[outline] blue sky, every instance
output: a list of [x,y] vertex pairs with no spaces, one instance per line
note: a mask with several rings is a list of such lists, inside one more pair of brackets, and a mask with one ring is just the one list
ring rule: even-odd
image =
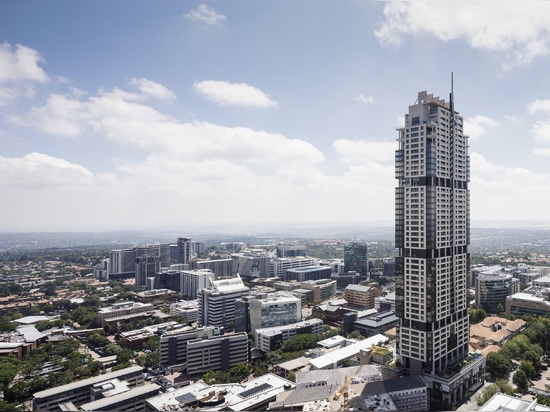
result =
[[58,231],[175,228],[232,224],[359,222],[393,224],[395,178],[393,164],[397,133],[404,114],[422,89],[448,100],[453,71],[456,108],[465,119],[465,132],[470,135],[472,221],[547,219],[550,199],[550,43],[550,1],[451,1],[447,0],[395,2],[369,1],[132,1],[54,1],[0,1],[0,225],[3,231]]

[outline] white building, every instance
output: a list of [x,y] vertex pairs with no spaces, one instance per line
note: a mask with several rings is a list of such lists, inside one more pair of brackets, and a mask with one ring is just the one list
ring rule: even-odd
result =
[[198,323],[202,326],[209,326],[226,327],[235,322],[235,301],[243,296],[248,295],[250,290],[243,283],[240,277],[217,280],[212,280],[210,287],[198,290],[197,298],[199,302],[199,310]]
[[306,257],[294,257],[290,258],[277,258],[271,259],[270,264],[270,277],[278,277],[283,278],[286,270],[291,269],[310,266],[317,266],[318,262],[316,258]]
[[284,342],[292,338],[299,333],[305,333],[315,335],[319,335],[323,333],[323,321],[319,319],[314,318],[309,320],[295,323],[287,325],[267,328],[256,329],[254,334],[255,338],[255,347],[265,353],[278,349]]
[[193,299],[197,299],[198,291],[202,289],[206,288],[210,286],[212,281],[216,279],[216,275],[209,269],[198,269],[196,270],[183,270],[181,273],[181,291],[182,296]]
[[367,350],[374,346],[387,342],[389,339],[383,335],[377,335],[364,339],[327,353],[324,355],[311,359],[310,364],[312,369],[336,369],[342,366],[342,362],[346,359],[349,359],[353,357],[358,357],[361,350]]
[[253,332],[258,329],[293,324],[302,320],[302,304],[301,299],[287,292],[278,292],[265,294],[261,293],[252,295],[248,295],[236,300],[235,307],[235,330],[240,331]]
[[98,309],[98,314],[100,321],[102,327],[106,321],[126,320],[133,317],[145,316],[148,312],[152,312],[154,308],[152,304],[129,301],[125,302],[117,303],[109,307],[102,308]]

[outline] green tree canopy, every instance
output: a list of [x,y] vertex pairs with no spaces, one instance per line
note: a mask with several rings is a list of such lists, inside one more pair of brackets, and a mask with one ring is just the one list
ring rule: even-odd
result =
[[509,358],[505,355],[500,352],[492,352],[487,355],[486,361],[487,371],[492,375],[496,377],[503,377],[507,375],[509,371],[511,366],[511,362]]
[[530,381],[526,373],[522,369],[518,369],[515,373],[513,377],[513,383],[517,386],[520,391],[524,392],[528,389],[530,382]]

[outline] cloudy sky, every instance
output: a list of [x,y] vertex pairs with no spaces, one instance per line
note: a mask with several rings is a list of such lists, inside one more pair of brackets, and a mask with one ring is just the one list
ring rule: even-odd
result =
[[51,1],[0,1],[0,231],[60,231],[137,229],[231,224],[359,222],[393,224],[396,129],[420,90],[448,99],[452,71],[454,75],[455,108],[465,117],[465,129],[471,140],[471,220],[548,219],[550,212],[550,1],[455,1],[448,0],[393,2],[356,0],[246,1],[132,1]]

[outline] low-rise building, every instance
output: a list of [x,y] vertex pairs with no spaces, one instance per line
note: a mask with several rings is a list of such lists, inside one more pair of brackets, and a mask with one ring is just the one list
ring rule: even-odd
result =
[[322,279],[318,280],[314,280],[304,281],[300,283],[300,288],[310,290],[313,292],[313,301],[322,301],[326,300],[330,298],[336,294],[336,281],[331,280],[327,279]]
[[520,318],[513,321],[503,318],[494,316],[490,316],[478,324],[471,325],[470,330],[470,345],[477,350],[482,350],[491,345],[501,345],[523,330],[525,328],[526,322]]
[[266,410],[270,402],[274,401],[277,396],[293,388],[295,383],[276,375],[270,373],[245,382],[209,386],[200,381],[151,398],[147,400],[148,410],[153,411],[203,410],[257,411]]
[[375,307],[375,298],[381,295],[381,289],[375,287],[359,285],[351,284],[345,288],[344,292],[344,296],[349,305],[355,307],[371,309]]
[[284,342],[292,338],[297,334],[307,333],[308,334],[319,335],[323,333],[323,320],[313,318],[309,320],[282,326],[256,329],[254,334],[255,338],[255,347],[265,353],[279,349]]
[[109,395],[103,394],[91,401],[80,405],[80,411],[142,411],[146,410],[146,403],[147,399],[158,395],[160,391],[161,387],[154,383],[152,383],[147,385],[134,387],[134,388],[127,388],[123,391],[113,393]]
[[359,397],[350,400],[350,403],[362,410],[391,411],[430,411],[430,396],[427,384],[421,376],[409,376],[409,377],[370,382],[366,384]]
[[140,318],[151,314],[154,309],[153,305],[149,303],[144,303],[138,302],[129,301],[125,302],[117,303],[109,307],[102,308],[98,309],[98,315],[100,320],[101,326],[104,326],[106,322],[113,322],[127,320],[134,318]]
[[513,294],[507,297],[505,301],[505,311],[507,316],[513,315],[518,316],[528,315],[541,316],[550,316],[550,301],[549,299],[550,289],[545,287],[537,286],[533,286],[526,289],[522,292]]
[[351,312],[344,315],[343,327],[346,332],[349,333],[353,331],[359,331],[362,336],[369,337],[381,334],[393,328],[397,325],[398,319],[396,315],[393,311],[388,311],[378,312],[370,314],[360,317],[359,318],[360,313],[355,312]]
[[154,305],[167,305],[176,302],[178,299],[178,295],[175,291],[168,289],[152,289],[154,290],[149,290],[137,292],[133,293],[135,301],[143,303],[148,303]]
[[325,354],[319,357],[314,358],[310,360],[311,369],[336,369],[342,366],[344,360],[354,358],[352,357],[358,358],[361,350],[368,350],[374,346],[379,345],[388,341],[388,338],[383,335],[375,335],[375,336],[353,343]]
[[142,367],[137,366],[127,368],[64,385],[37,392],[33,394],[33,411],[55,411],[60,410],[61,404],[70,402],[77,406],[79,406],[93,401],[91,388],[96,385],[116,379],[126,382],[128,388],[132,388],[142,386],[145,381]]
[[331,279],[332,269],[326,266],[320,266],[316,265],[314,266],[308,266],[298,267],[290,269],[286,269],[282,277],[283,281],[290,281],[294,280],[300,282],[327,279]]
[[198,321],[199,305],[198,300],[192,300],[188,301],[182,301],[170,304],[170,315],[175,316],[180,316],[184,322],[189,323],[195,323]]

